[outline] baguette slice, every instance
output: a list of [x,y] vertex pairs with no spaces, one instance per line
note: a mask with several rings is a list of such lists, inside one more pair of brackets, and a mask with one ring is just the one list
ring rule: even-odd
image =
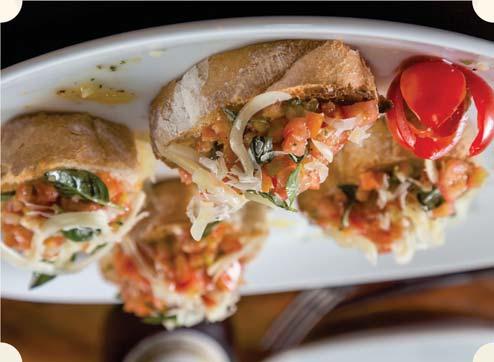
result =
[[198,137],[203,127],[213,124],[220,118],[226,117],[222,109],[227,106],[241,106],[258,94],[268,91],[282,91],[303,99],[318,98],[343,103],[353,103],[377,98],[377,91],[371,71],[359,53],[339,41],[284,40],[251,45],[211,56],[191,68],[179,79],[170,82],[162,89],[151,105],[150,126],[153,150],[158,158],[166,160],[165,148],[170,143],[178,140]]
[[9,121],[2,126],[1,184],[2,192],[11,190],[18,184],[41,177],[48,170],[60,168],[73,168],[84,169],[92,172],[99,171],[109,172],[119,178],[128,180],[132,183],[146,175],[138,175],[139,169],[138,155],[134,135],[126,126],[115,123],[84,113],[53,113],[44,112],[33,114],[23,115]]

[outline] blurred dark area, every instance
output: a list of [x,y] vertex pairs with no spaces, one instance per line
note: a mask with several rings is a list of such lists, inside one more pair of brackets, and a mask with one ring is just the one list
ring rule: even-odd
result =
[[494,41],[494,24],[483,21],[474,12],[471,1],[401,2],[360,2],[356,1],[344,2],[207,2],[110,1],[40,2],[30,1],[24,3],[20,14],[13,20],[1,26],[2,68],[57,49],[89,40],[124,32],[151,27],[193,21],[223,18],[261,16],[334,16],[364,18],[387,20],[428,26],[458,32]]

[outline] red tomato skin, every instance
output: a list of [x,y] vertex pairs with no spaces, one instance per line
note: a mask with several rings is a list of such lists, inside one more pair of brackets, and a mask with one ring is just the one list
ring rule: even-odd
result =
[[401,73],[400,82],[400,90],[403,98],[408,106],[418,117],[425,126],[432,128],[437,128],[444,122],[451,117],[454,112],[464,100],[466,95],[466,82],[464,74],[458,69],[451,64],[440,60],[432,61],[416,63],[407,68]]

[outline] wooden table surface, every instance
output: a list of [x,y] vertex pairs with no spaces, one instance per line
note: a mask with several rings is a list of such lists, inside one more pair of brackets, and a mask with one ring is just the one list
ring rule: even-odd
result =
[[[24,362],[106,362],[104,356],[108,317],[115,307],[106,305],[78,305],[44,304],[2,300],[1,311],[1,340],[14,345],[20,350]],[[405,294],[372,299],[360,302],[343,304],[325,317],[311,333],[309,340],[369,329],[384,328],[389,326],[427,322],[438,320],[470,319],[479,323],[488,323],[494,326],[494,278],[484,278],[453,286],[429,289]],[[266,354],[259,349],[259,341],[270,324],[278,314],[294,297],[297,293],[280,293],[276,294],[244,297],[239,304],[238,311],[228,322],[233,334],[233,345],[240,362],[260,361]]]

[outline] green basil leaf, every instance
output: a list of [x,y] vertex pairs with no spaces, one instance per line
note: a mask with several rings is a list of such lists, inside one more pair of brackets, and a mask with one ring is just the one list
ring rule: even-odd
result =
[[238,113],[231,109],[226,107],[223,107],[222,110],[231,122],[233,123],[237,117]]
[[270,162],[274,158],[274,154],[272,141],[272,137],[255,136],[252,140],[250,148],[255,159],[257,164],[261,165]]
[[417,194],[417,198],[420,203],[425,210],[428,211],[432,210],[438,207],[446,201],[444,199],[438,188],[434,188],[430,191],[419,191]]
[[55,275],[50,275],[39,273],[33,272],[32,277],[29,285],[29,289],[33,289],[38,287],[52,280],[57,276]]
[[213,229],[220,221],[213,221],[215,222],[208,223],[205,229],[201,238],[207,237],[212,231]]
[[105,206],[110,204],[108,189],[102,180],[94,174],[86,170],[68,169],[59,169],[46,172],[45,177],[47,181],[53,183],[60,193],[65,196],[79,196],[82,198]]
[[147,324],[156,325],[160,325],[164,323],[162,322],[168,321],[172,321],[176,322],[177,320],[177,316],[175,315],[168,315],[170,316],[162,315],[153,315],[155,316],[151,316],[143,318],[142,321]]
[[265,192],[259,192],[252,190],[247,190],[248,193],[250,193],[258,195],[268,200],[276,206],[285,209],[289,211],[298,211],[289,205],[283,200],[279,197],[277,195]]
[[91,240],[94,235],[95,231],[95,230],[85,227],[81,227],[83,228],[75,228],[67,230],[63,230],[61,231],[64,237],[73,241],[78,242]]
[[10,200],[10,199],[14,197],[16,192],[14,191],[10,191],[8,192],[2,192],[1,195],[1,202]]
[[299,163],[294,171],[289,175],[286,186],[286,191],[288,196],[289,206],[292,207],[297,195],[299,188],[299,180],[298,180],[302,165],[303,164]]

